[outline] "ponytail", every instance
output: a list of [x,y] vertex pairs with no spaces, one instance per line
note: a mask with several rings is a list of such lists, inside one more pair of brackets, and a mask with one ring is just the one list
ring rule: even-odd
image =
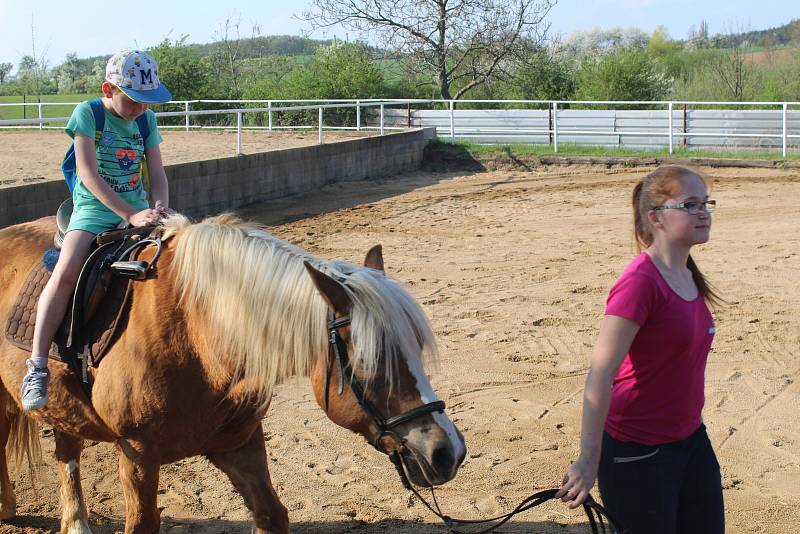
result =
[[632,203],[634,222],[634,241],[637,251],[640,252],[652,243],[652,234],[648,228],[646,218],[642,212],[641,205],[641,195],[645,179],[639,181],[634,188],[632,198]]
[[725,302],[708,282],[693,259],[690,254],[687,261],[687,267],[690,271],[694,282],[699,291],[703,296],[707,303],[714,305],[720,305]]

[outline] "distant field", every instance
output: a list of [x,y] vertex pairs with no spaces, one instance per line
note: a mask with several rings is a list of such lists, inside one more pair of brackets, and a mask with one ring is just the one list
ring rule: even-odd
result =
[[[36,97],[28,95],[26,98],[28,106],[6,106],[0,105],[0,119],[11,119],[34,118],[38,117],[38,111],[36,103]],[[78,103],[100,95],[90,93],[86,94],[42,95],[41,99],[43,103]],[[43,117],[67,117],[71,115],[74,105],[68,104],[63,105],[47,105],[42,107]],[[20,96],[0,96],[0,104],[15,103],[22,103],[24,99]]]
[[746,53],[744,57],[746,61],[749,61],[755,64],[765,64],[776,61],[787,61],[797,56],[800,52],[800,47],[795,47],[793,48],[782,48],[778,49],[754,51]]

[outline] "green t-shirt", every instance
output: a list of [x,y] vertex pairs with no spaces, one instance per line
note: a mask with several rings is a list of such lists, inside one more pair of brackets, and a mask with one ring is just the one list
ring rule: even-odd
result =
[[[146,115],[150,130],[147,140],[143,142],[136,122],[123,119],[105,110],[105,121],[103,134],[95,144],[97,161],[99,174],[112,189],[130,205],[143,209],[147,206],[147,193],[142,184],[141,175],[141,161],[145,150],[162,143],[162,138],[157,126],[155,114],[148,108]],[[84,135],[94,140],[96,128],[91,106],[87,100],[76,107],[65,129],[66,133],[72,138],[77,134]],[[73,198],[76,210],[85,204],[97,208],[100,201],[83,185],[79,168]]]

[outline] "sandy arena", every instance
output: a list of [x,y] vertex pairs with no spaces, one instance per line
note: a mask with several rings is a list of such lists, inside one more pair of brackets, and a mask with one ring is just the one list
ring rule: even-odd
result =
[[[0,188],[52,180],[63,180],[60,165],[71,142],[70,138],[60,130],[23,130],[9,131],[0,131],[4,146],[0,154]],[[186,132],[177,130],[161,130],[164,142],[161,146],[164,165],[236,156],[237,139],[235,131],[207,130]],[[318,132],[300,131],[244,131],[242,135],[241,150],[244,155],[265,151],[318,144]],[[358,131],[324,131],[323,138],[325,143],[340,141],[377,134],[375,130]]]
[[[647,170],[572,166],[471,174],[422,172],[370,181],[334,185],[313,193],[250,206],[240,213],[270,226],[274,233],[322,257],[360,262],[369,246],[382,242],[388,273],[405,282],[432,319],[442,356],[434,385],[466,439],[469,454],[457,478],[439,491],[440,505],[452,516],[477,518],[510,510],[520,499],[536,491],[558,485],[567,465],[577,455],[582,388],[608,288],[633,255],[629,201],[632,184]],[[800,429],[798,425],[800,318],[798,207],[800,203],[800,173],[796,171],[709,169],[718,205],[710,244],[697,248],[695,259],[728,303],[715,311],[717,335],[708,364],[704,418],[723,469],[728,532],[800,533]],[[327,421],[304,379],[279,387],[263,426],[272,478],[297,533],[384,532],[398,533],[445,532],[433,515],[403,489],[389,461],[360,439]],[[162,467],[159,496],[163,532],[251,532],[247,508],[224,475],[204,459],[195,458]],[[124,509],[113,446],[87,442],[82,465],[84,491],[93,532],[110,533],[124,529]],[[0,526],[0,532],[45,532],[58,530],[60,513],[51,431],[43,429],[46,461],[37,493],[24,470],[16,475],[18,517]],[[528,512],[503,528],[503,533],[586,533],[586,518],[558,502]]]

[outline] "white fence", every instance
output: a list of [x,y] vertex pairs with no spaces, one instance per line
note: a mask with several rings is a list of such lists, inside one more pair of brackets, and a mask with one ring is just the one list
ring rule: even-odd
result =
[[[784,158],[790,149],[800,148],[800,102],[695,102],[475,100],[363,100],[199,100],[170,102],[183,110],[157,113],[159,117],[185,117],[181,124],[163,126],[188,130],[198,128],[237,128],[237,152],[241,151],[241,130],[246,129],[318,129],[319,143],[323,143],[323,130],[384,130],[417,127],[435,127],[439,137],[454,142],[460,140],[489,144],[523,143],[551,145],[556,153],[560,144],[647,149],[667,148],[671,154],[677,148],[719,150],[780,150]],[[0,120],[0,128],[48,128],[51,122],[64,122],[66,118],[43,118],[44,107],[55,104],[26,104],[37,107],[38,118],[25,120]],[[275,119],[278,113],[301,110],[319,110],[316,124],[281,125]],[[355,111],[354,123],[350,125],[324,126],[324,109],[351,108]],[[191,117],[206,115],[235,115],[236,124],[214,125],[192,123]],[[262,104],[267,106],[199,110],[190,108],[194,105],[252,106]],[[264,121],[251,114],[266,114]],[[0,104],[7,106],[24,104]]]
[[[385,132],[383,121],[385,105],[399,105],[410,101],[396,100],[389,103],[379,100],[353,101],[338,101],[332,104],[301,105],[273,107],[273,101],[215,100],[196,100],[194,101],[172,101],[164,105],[183,105],[184,111],[169,111],[156,113],[157,117],[185,117],[184,125],[178,126],[163,125],[159,128],[201,129],[237,129],[237,144],[236,153],[241,154],[242,142],[241,144],[242,131],[246,129],[273,129],[273,115],[280,112],[291,112],[317,110],[317,125],[277,126],[274,129],[317,129],[319,145],[324,143],[323,130],[328,129],[355,129],[359,130],[376,129],[382,136]],[[80,103],[38,103],[16,104],[2,103],[0,106],[36,106],[38,110],[38,117],[29,119],[8,119],[0,120],[0,129],[60,129],[64,126],[49,126],[54,123],[65,123],[70,117],[43,117],[43,111],[46,106],[76,106]],[[356,115],[356,127],[324,126],[324,110],[354,108]],[[214,115],[235,116],[236,125],[213,126],[205,125],[200,126],[191,124],[190,117],[207,116]],[[254,104],[263,102],[269,103],[267,107],[230,108],[205,110],[190,110],[190,103]],[[268,113],[268,126],[246,126],[243,120],[244,114]],[[377,125],[362,125],[361,120],[362,109],[377,108],[375,113],[379,118]],[[279,103],[321,102],[308,100],[277,101]]]

